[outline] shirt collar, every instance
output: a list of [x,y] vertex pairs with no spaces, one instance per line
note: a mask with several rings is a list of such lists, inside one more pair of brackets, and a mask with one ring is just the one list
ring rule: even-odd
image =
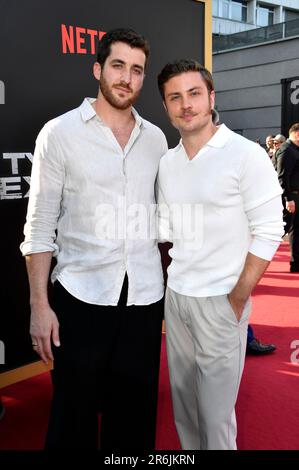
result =
[[211,147],[218,148],[223,148],[231,137],[232,130],[231,132],[231,130],[227,128],[225,124],[221,124],[218,128],[218,130],[217,131],[207,143],[206,145]]
[[[204,146],[203,148],[206,147],[221,148],[225,147],[226,143],[227,143],[231,136],[232,131],[231,130],[227,128],[225,124],[221,124],[216,132],[211,138]],[[180,139],[178,146],[173,150],[178,151],[183,147],[182,139]]]
[[135,119],[136,123],[139,126],[137,127],[142,127],[140,126],[146,127],[145,122],[138,113],[135,109],[135,108],[132,107],[132,113]]
[[[82,103],[79,108],[83,121],[86,122],[91,119],[95,116],[97,115],[92,105],[92,103],[97,99],[86,97]],[[146,127],[146,121],[143,120],[136,110],[132,107],[132,113],[138,127],[142,127],[140,126]],[[98,117],[101,122],[102,122],[99,116]]]
[[81,114],[81,116],[84,122],[86,122],[96,116],[96,113],[92,105],[92,104],[95,100],[95,98],[85,98],[82,104],[80,105],[79,110]]

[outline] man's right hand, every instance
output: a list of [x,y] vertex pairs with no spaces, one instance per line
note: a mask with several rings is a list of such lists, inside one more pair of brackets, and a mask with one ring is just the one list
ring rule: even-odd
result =
[[32,340],[32,344],[34,349],[39,355],[45,364],[48,365],[49,360],[53,361],[53,357],[51,345],[51,339],[56,347],[60,346],[59,331],[59,323],[55,313],[48,304],[44,305],[31,305],[30,333]]

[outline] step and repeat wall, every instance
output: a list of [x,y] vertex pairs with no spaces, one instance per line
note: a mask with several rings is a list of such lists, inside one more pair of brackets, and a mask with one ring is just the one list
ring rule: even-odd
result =
[[151,55],[144,87],[136,107],[142,116],[160,126],[166,134],[171,147],[177,144],[178,134],[168,123],[157,88],[156,76],[167,61],[180,58],[195,58],[204,64],[205,12],[208,3],[194,0],[59,0],[0,0],[0,225],[1,267],[0,298],[0,373],[38,360],[32,349],[29,333],[29,292],[24,260],[18,248],[23,238],[23,230],[29,193],[31,168],[36,136],[44,123],[56,116],[80,105],[85,96],[97,96],[98,83],[93,76],[92,69],[96,54],[97,42],[107,30],[118,27],[130,27],[141,33],[150,41]]

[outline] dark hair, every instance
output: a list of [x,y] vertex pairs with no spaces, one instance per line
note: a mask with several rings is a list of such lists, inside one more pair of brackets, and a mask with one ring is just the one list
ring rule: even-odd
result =
[[108,31],[102,38],[98,44],[97,58],[97,62],[103,67],[107,58],[111,52],[111,45],[116,42],[123,42],[127,44],[133,48],[137,48],[141,49],[145,54],[146,58],[145,65],[146,65],[149,55],[150,50],[149,45],[146,39],[135,31],[131,29],[123,28],[119,28]]
[[289,131],[289,135],[294,132],[299,131],[299,123],[295,123],[290,127]]
[[179,75],[186,72],[192,71],[199,72],[206,84],[207,88],[209,92],[213,91],[214,89],[213,79],[211,74],[206,68],[196,61],[187,59],[180,59],[182,60],[177,60],[171,63],[167,63],[158,76],[158,84],[159,90],[163,100],[164,100],[164,86],[166,82],[175,76]]

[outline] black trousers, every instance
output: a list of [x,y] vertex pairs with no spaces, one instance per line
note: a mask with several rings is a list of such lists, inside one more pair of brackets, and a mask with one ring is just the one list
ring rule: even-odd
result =
[[[126,276],[118,306],[100,306],[84,303],[75,298],[64,289],[59,282],[55,281],[53,307],[60,324],[61,347],[57,348],[53,346],[54,368],[52,372],[53,396],[45,449],[104,449],[115,450],[128,449],[151,450],[155,448],[155,438],[162,322],[163,314],[163,301],[145,306],[126,306],[127,290],[127,278]],[[98,428],[98,413],[101,413],[100,434]]]
[[289,239],[289,243],[291,256],[290,261],[290,265],[296,267],[294,268],[299,269],[299,194],[292,194],[295,202],[296,210],[294,214],[289,213],[285,208],[285,201],[283,201],[284,205],[284,210],[283,214],[284,222],[286,223],[285,228],[285,233],[288,233]]

